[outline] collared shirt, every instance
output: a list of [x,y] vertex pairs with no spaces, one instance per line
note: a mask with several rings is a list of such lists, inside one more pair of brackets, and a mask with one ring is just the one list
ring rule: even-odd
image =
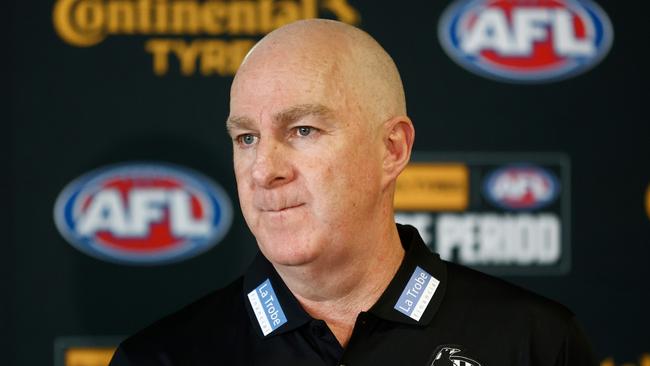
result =
[[394,278],[375,304],[366,312],[359,312],[349,343],[344,350],[324,321],[313,318],[303,309],[272,266],[262,255],[258,255],[245,275],[227,287],[217,291],[149,327],[121,343],[110,366],[127,365],[346,365],[488,366],[561,365],[596,365],[588,344],[570,311],[561,305],[500,280],[460,266],[445,262],[427,248],[414,227],[397,225],[406,254]]

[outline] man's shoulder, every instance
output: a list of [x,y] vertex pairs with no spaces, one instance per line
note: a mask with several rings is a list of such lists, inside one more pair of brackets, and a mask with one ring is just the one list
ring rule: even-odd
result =
[[474,314],[478,317],[487,316],[494,320],[500,320],[519,321],[519,324],[540,325],[543,321],[548,326],[555,324],[559,329],[565,327],[574,319],[574,314],[570,309],[558,302],[496,277],[453,263],[447,263],[449,285],[446,291],[446,298],[450,299],[456,306],[468,306],[468,314]]
[[[511,349],[517,354],[526,349],[531,359],[530,364],[596,365],[589,343],[573,312],[560,303],[495,277],[452,263],[447,263],[448,285],[445,292],[445,299],[443,303],[445,324],[450,329],[466,329],[464,336],[471,338],[475,345],[483,347],[490,343],[491,349],[500,351]],[[491,355],[489,351],[486,357]]]
[[210,343],[214,345],[223,344],[222,340],[237,338],[237,332],[244,336],[247,328],[241,325],[249,320],[244,303],[243,288],[243,279],[240,277],[228,285],[212,292],[184,307],[176,312],[157,321],[128,338],[120,344],[119,351],[128,356],[129,360],[140,355],[149,355],[164,354],[168,357],[173,357],[175,353],[181,354],[186,353],[189,348],[199,348],[206,343]]

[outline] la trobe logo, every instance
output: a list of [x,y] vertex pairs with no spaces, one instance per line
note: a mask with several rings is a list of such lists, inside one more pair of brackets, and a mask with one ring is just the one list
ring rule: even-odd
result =
[[438,35],[443,48],[453,60],[468,70],[484,77],[514,83],[543,83],[569,78],[587,71],[599,63],[610,50],[613,39],[612,25],[606,13],[594,2],[573,0],[457,0],[446,9],[439,22]]
[[226,193],[215,182],[196,172],[175,165],[156,163],[133,163],[110,166],[86,173],[66,186],[56,200],[54,211],[55,223],[62,236],[74,247],[91,256],[110,262],[135,265],[154,265],[181,261],[205,252],[219,242],[230,228],[232,217],[231,203]]

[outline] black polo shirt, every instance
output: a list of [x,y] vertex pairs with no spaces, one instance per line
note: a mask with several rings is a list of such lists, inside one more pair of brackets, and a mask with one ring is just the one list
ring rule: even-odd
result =
[[358,315],[348,346],[344,350],[324,321],[313,318],[305,312],[271,265],[262,255],[258,255],[245,275],[226,287],[211,294],[129,338],[120,345],[110,365],[330,365],[507,366],[596,365],[588,344],[570,311],[561,305],[495,278],[442,260],[428,249],[414,227],[397,225],[406,255],[392,282],[371,309]]

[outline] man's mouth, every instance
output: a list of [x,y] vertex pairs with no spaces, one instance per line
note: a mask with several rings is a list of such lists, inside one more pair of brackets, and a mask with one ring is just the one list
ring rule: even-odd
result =
[[300,203],[298,204],[293,205],[277,208],[263,208],[262,210],[263,212],[267,212],[276,213],[285,212],[292,209],[300,207],[304,205],[304,203]]

